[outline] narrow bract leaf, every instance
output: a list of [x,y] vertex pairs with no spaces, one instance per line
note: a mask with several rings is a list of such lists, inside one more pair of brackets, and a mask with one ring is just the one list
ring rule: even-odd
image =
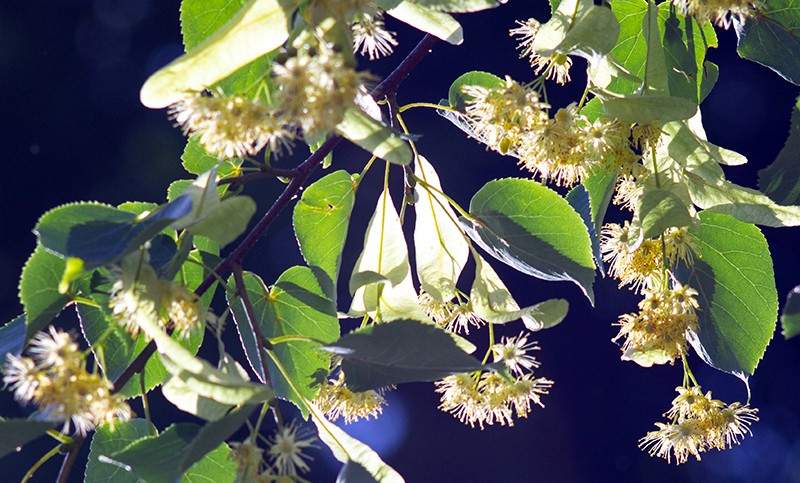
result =
[[[379,455],[367,445],[349,435],[337,426],[325,419],[316,408],[312,413],[312,420],[317,427],[320,440],[328,446],[337,460],[346,464],[353,462],[364,468],[374,480],[380,483],[401,483],[405,481],[399,473],[382,461]],[[352,480],[344,480],[349,482]]]
[[150,108],[163,108],[178,101],[188,93],[200,91],[213,85],[246,64],[282,45],[289,38],[289,22],[294,2],[289,0],[249,0],[234,17],[212,35],[188,52],[154,74],[146,81],[140,93],[141,103]]
[[657,238],[666,230],[671,227],[685,227],[690,225],[693,221],[689,208],[682,199],[669,189],[669,185],[662,188],[646,188],[639,200],[633,225],[641,228],[641,236],[645,239]]
[[692,345],[703,360],[717,369],[731,373],[745,379],[753,374],[775,330],[778,305],[772,261],[767,241],[757,227],[737,220],[725,214],[702,212],[700,216],[701,223],[689,230],[699,254],[687,280],[688,284],[699,292],[699,328],[695,337],[691,338]]
[[348,460],[337,475],[336,483],[377,483],[377,481],[364,466],[351,460]]
[[355,107],[347,110],[343,119],[336,128],[338,133],[360,147],[380,158],[395,164],[404,165],[409,164],[412,158],[412,153],[407,143],[387,127]]
[[415,189],[416,194],[414,239],[416,258],[416,270],[422,289],[439,302],[449,301],[456,296],[456,284],[469,256],[469,248],[465,235],[458,224],[456,215],[449,203],[437,190],[441,192],[441,184],[438,175],[432,165],[420,155],[415,162],[415,175],[424,181],[427,186],[417,182]]
[[489,182],[475,194],[470,204],[472,219],[460,218],[462,225],[473,240],[497,259],[524,273],[544,280],[559,281],[572,281],[580,287],[589,300],[593,302],[594,265],[590,238],[583,220],[568,203],[555,192],[532,180],[508,178]]
[[619,35],[619,25],[612,11],[608,7],[595,6],[591,0],[562,0],[553,14],[551,19],[540,27],[531,46],[531,50],[542,56],[549,56],[555,53],[567,54],[578,54],[588,58],[597,55],[605,54],[611,51],[616,43]]
[[[393,17],[409,25],[455,45],[460,45],[463,41],[463,30],[459,23],[451,16],[445,13],[439,12],[408,0],[403,0],[398,4],[386,12]],[[384,0],[382,3],[388,3]]]
[[388,190],[385,190],[379,199],[365,235],[363,251],[357,260],[350,279],[350,292],[354,295],[349,313],[354,317],[366,314],[378,321],[388,321],[404,318],[428,320],[417,304],[417,294],[412,280],[407,248],[399,217]]
[[521,309],[503,282],[488,262],[481,257],[477,253],[473,253],[476,265],[475,270],[475,277],[470,294],[470,300],[472,308],[475,314],[493,324],[502,324],[520,319],[530,331],[536,331],[552,327],[559,324],[565,317],[568,309],[568,303],[563,300],[551,300],[529,307]]
[[472,12],[494,8],[502,4],[506,4],[508,0],[413,0],[418,4],[436,10],[454,13],[461,13]]
[[341,170],[332,173],[311,184],[304,192],[294,209],[293,216],[294,232],[303,256],[309,266],[320,272],[320,283],[331,300],[336,302],[336,291],[342,254],[347,235],[351,215],[355,200],[355,185],[349,172]]
[[646,95],[648,96],[603,97],[602,101],[605,112],[609,117],[634,123],[645,124],[664,123],[670,121],[688,119],[692,117],[697,113],[698,107],[696,103],[680,97],[660,95]]
[[420,382],[437,380],[452,374],[478,370],[483,367],[481,363],[463,351],[447,333],[434,325],[413,320],[398,320],[390,323],[376,324],[350,333],[324,348],[342,358],[342,369],[346,375],[346,384],[352,391],[363,391],[408,382]]
[[42,245],[38,244],[23,268],[19,284],[19,298],[24,308],[26,329],[25,334],[26,340],[49,325],[69,301],[69,296],[59,292],[59,286],[66,264],[65,260],[45,250]]

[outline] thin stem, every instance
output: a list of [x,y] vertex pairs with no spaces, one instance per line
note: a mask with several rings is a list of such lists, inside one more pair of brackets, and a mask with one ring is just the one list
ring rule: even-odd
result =
[[219,185],[231,184],[242,185],[254,181],[276,177],[287,178],[292,178],[298,175],[297,169],[290,169],[276,168],[268,166],[263,166],[257,171],[233,177],[228,177],[218,180]]
[[694,375],[689,366],[688,361],[686,355],[682,355],[682,360],[684,372],[684,377],[689,376],[688,377],[695,386],[700,386],[700,385]]
[[267,339],[270,345],[274,346],[283,343],[294,342],[298,341],[303,342],[310,342],[322,345],[325,345],[326,343],[318,339],[306,336],[300,335],[284,335],[276,337]]
[[446,194],[441,190],[429,184],[419,177],[415,176],[415,180],[427,189],[435,192],[446,200],[458,211],[461,215],[470,220],[475,220],[474,216],[465,210],[454,200]]
[[261,425],[266,415],[270,408],[270,404],[268,400],[267,402],[263,403],[263,404],[255,425],[251,433],[250,438],[251,443],[255,443],[257,438],[255,437],[259,434]]
[[356,185],[356,189],[358,187],[363,179],[369,171],[374,164],[377,159],[378,159],[377,156],[373,155],[367,162],[364,167],[361,171]]
[[63,444],[67,445],[73,443],[73,438],[67,435],[53,429],[47,430],[47,434],[57,441]]
[[72,300],[73,303],[89,306],[91,307],[100,309],[102,307],[94,301],[88,298],[80,296],[75,296]]
[[62,445],[57,445],[46,453],[33,464],[25,474],[21,480],[21,483],[25,483],[29,481],[37,470],[54,456],[60,452]]
[[587,83],[582,95],[582,96],[579,102],[578,107],[579,110],[584,106],[586,101],[588,97],[589,89],[590,85],[587,79]]
[[74,439],[73,443],[69,446],[69,450],[62,463],[57,479],[57,483],[67,483],[69,480],[69,476],[79,453],[85,437],[79,436]]
[[423,102],[417,102],[406,104],[398,108],[398,112],[402,113],[408,110],[416,108],[428,108],[456,113],[460,113],[458,110],[451,107],[439,104]]
[[140,388],[141,392],[141,399],[145,416],[145,419],[152,424],[152,420],[149,403],[147,396],[147,394],[144,377],[144,370],[139,375]]
[[[233,273],[236,285],[237,294],[241,300],[248,318],[252,323],[250,324],[259,342],[263,344],[267,340],[262,331],[260,325],[256,322],[255,311],[251,302],[244,282],[242,269],[241,266],[235,266]],[[262,381],[263,383],[267,383],[268,373],[268,367],[265,360],[261,358],[262,369],[264,377]]]
[[493,326],[494,324],[490,323],[488,324],[489,340],[489,345],[486,353],[483,359],[481,364],[486,364],[492,351],[492,348],[495,344],[495,338]]

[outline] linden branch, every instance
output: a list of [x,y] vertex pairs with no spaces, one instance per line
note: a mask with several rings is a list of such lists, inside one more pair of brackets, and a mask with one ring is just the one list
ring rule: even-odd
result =
[[[300,192],[311,174],[343,139],[339,136],[331,136],[303,162],[293,169],[265,168],[262,172],[252,173],[220,182],[239,184],[270,176],[278,176],[291,179],[284,190],[258,222],[253,226],[245,237],[214,269],[215,274],[224,275],[233,271],[264,234],[270,225]],[[435,37],[427,33],[422,39],[389,76],[370,92],[372,97],[379,100],[395,94],[402,83],[427,55],[439,40]],[[156,350],[156,345],[152,340],[118,377],[113,381],[115,393],[122,389],[132,376],[143,371],[146,364]],[[58,477],[58,483],[66,483],[85,438],[79,436],[74,439],[63,461]],[[202,295],[217,281],[214,273],[205,278],[195,291],[198,296]]]

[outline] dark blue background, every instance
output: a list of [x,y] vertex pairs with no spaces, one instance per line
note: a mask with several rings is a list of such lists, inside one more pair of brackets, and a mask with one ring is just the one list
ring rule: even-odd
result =
[[[573,285],[535,281],[494,263],[521,304],[556,296],[569,297],[573,308],[562,326],[536,335],[541,344],[541,374],[557,381],[543,408],[511,428],[471,430],[435,408],[438,400],[430,384],[411,384],[389,395],[391,404],[380,421],[349,426],[349,431],[373,445],[410,482],[445,481],[478,482],[676,482],[800,482],[800,396],[797,390],[800,340],[786,342],[777,333],[751,384],[753,404],[760,408],[761,421],[741,447],[675,468],[636,449],[636,442],[666,410],[682,375],[678,367],[643,368],[619,361],[619,349],[610,341],[616,316],[635,307],[636,298],[618,290],[612,280],[601,280],[597,287],[597,307],[592,310]],[[97,200],[115,204],[129,200],[161,201],[171,180],[187,176],[178,163],[184,140],[163,112],[147,110],[138,103],[138,89],[148,75],[181,53],[177,0],[39,0],[28,2],[4,2],[0,7],[0,103],[4,174],[0,180],[0,319],[10,319],[21,311],[16,295],[18,273],[36,241],[30,230],[41,213],[55,205],[74,200]],[[710,141],[748,155],[750,165],[727,170],[731,179],[753,187],[757,170],[771,162],[783,144],[788,128],[790,107],[798,90],[767,69],[737,58],[733,32],[720,32],[720,47],[709,54],[721,69],[720,82],[702,108]],[[456,75],[479,68],[525,81],[532,79],[530,68],[516,57],[515,43],[506,35],[516,19],[547,17],[547,1],[514,0],[500,9],[461,17],[467,41],[459,48],[440,44],[400,90],[400,102],[440,100]],[[429,110],[406,115],[411,130],[422,135],[420,149],[438,168],[445,189],[463,205],[489,179],[520,175],[513,160],[490,153]],[[290,264],[301,263],[286,212],[247,258],[247,267],[271,281]],[[765,230],[772,247],[780,298],[798,282],[797,230]],[[352,223],[344,269],[345,277],[360,248],[363,232],[378,194],[379,174],[372,172],[362,188]],[[692,364],[702,384],[726,401],[746,399],[745,388],[737,379],[710,369],[693,356]],[[0,461],[1,481],[16,481],[51,442],[43,439]],[[385,76],[422,35],[390,19],[401,43],[393,57],[367,66],[378,77]],[[562,89],[550,88],[550,99],[558,106],[578,99],[583,83],[578,62],[573,69],[574,83]],[[368,155],[348,145],[336,151],[335,167],[359,171]],[[192,418],[171,408],[154,392],[153,410],[158,426]],[[333,481],[336,470],[326,450],[318,451],[312,481]],[[282,187],[268,180],[248,188],[264,211]],[[12,417],[27,414],[3,394],[0,398],[1,413]],[[37,481],[53,480],[58,464],[54,460],[39,471]],[[58,323],[74,327],[74,314],[67,311]],[[398,189],[402,179],[396,169],[391,182]],[[512,334],[522,327],[518,323],[502,332]],[[72,478],[82,482],[80,467]],[[293,159],[278,162],[291,167]]]

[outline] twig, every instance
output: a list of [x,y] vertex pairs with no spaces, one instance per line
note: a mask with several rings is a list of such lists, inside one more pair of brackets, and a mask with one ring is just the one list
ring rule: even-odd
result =
[[[248,251],[252,249],[270,225],[290,202],[302,189],[311,172],[319,166],[327,155],[344,139],[339,136],[331,136],[313,153],[302,163],[292,170],[291,181],[269,209],[247,235],[225,259],[216,266],[215,273],[222,274],[229,272],[242,261]],[[427,55],[439,39],[427,33],[423,38],[388,77],[370,92],[373,98],[381,99],[388,95],[395,93],[401,84]],[[114,381],[114,393],[119,392],[132,376],[144,370],[146,363],[156,350],[156,345],[152,340]],[[64,460],[59,474],[58,483],[66,483],[84,438],[77,437]],[[199,296],[205,293],[213,284],[216,279],[213,275],[208,275],[194,292]]]

